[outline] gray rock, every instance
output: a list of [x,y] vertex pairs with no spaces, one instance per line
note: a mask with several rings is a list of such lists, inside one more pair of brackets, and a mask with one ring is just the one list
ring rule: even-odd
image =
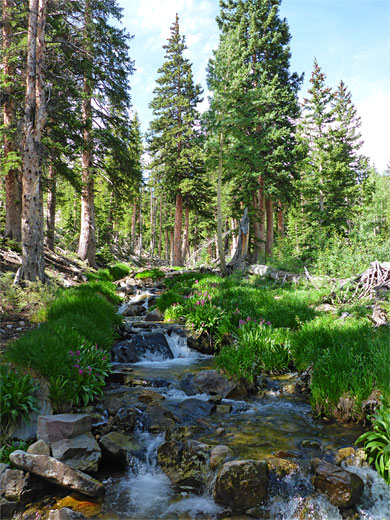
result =
[[224,462],[225,462],[227,458],[232,456],[232,451],[228,446],[224,445],[216,445],[212,450],[210,456],[210,466],[213,470],[219,466]]
[[146,311],[143,305],[144,304],[137,303],[129,305],[122,314],[127,317],[130,316],[139,316],[144,315]]
[[27,502],[43,493],[45,489],[45,483],[33,475],[28,474],[18,469],[13,469],[7,468],[0,476],[0,495],[7,499],[7,500]]
[[38,395],[37,412],[33,412],[29,415],[28,420],[18,419],[15,423],[12,432],[12,437],[26,442],[31,442],[37,438],[37,431],[39,416],[44,415],[48,415],[52,414],[53,410],[50,402],[45,398],[40,398]]
[[100,482],[86,474],[74,469],[59,461],[51,457],[44,455],[38,455],[28,454],[20,450],[11,453],[10,458],[11,462],[18,468],[39,476],[49,481],[74,491],[77,491],[88,496],[96,497],[102,495],[105,491],[104,487]]
[[197,373],[194,377],[192,383],[195,393],[206,393],[212,395],[220,394],[223,398],[236,399],[242,399],[246,397],[248,392],[244,383],[233,381],[222,375],[216,370],[205,370]]
[[145,319],[146,321],[155,322],[159,322],[164,320],[164,316],[161,311],[157,308],[152,311],[146,314]]
[[227,506],[235,510],[242,510],[256,506],[266,497],[268,489],[268,466],[265,461],[255,460],[235,460],[237,461],[226,462],[219,471],[216,479],[214,491],[214,496],[217,503]]
[[313,484],[317,490],[327,495],[330,502],[337,507],[348,507],[357,504],[364,490],[364,484],[362,479],[357,475],[337,466],[318,459],[312,459],[312,467],[314,471]]
[[98,465],[101,458],[101,450],[94,436],[90,432],[70,439],[65,439],[52,443],[52,456],[57,459],[65,463],[75,469],[89,473],[90,472],[96,472],[98,469]]
[[40,416],[38,420],[37,439],[42,439],[50,445],[54,442],[64,439],[73,438],[91,431],[92,418],[87,414],[59,414],[55,415]]
[[129,457],[138,453],[142,450],[142,445],[125,434],[118,432],[112,432],[100,438],[100,443],[104,454],[107,458],[125,467],[126,468]]
[[59,509],[50,511],[48,516],[48,520],[80,520],[87,519],[87,517],[80,512],[73,511],[72,509],[68,508],[61,508]]
[[28,447],[27,452],[28,453],[38,455],[46,455],[50,456],[50,448],[46,442],[42,439],[40,439]]
[[145,421],[145,428],[149,431],[153,433],[157,433],[168,430],[174,427],[178,421],[178,418],[173,414],[171,410],[165,406],[160,402],[148,406],[145,411],[146,418]]
[[115,362],[126,363],[134,363],[146,358],[152,360],[159,360],[172,359],[173,355],[170,349],[167,341],[163,333],[159,332],[141,332],[143,333],[134,334],[130,339],[119,342],[113,347],[112,351],[113,357]]

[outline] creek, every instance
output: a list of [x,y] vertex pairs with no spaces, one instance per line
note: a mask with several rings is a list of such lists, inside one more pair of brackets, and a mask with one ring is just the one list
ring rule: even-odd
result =
[[[213,358],[190,349],[183,331],[178,327],[144,321],[140,315],[125,317],[125,328],[132,335],[138,334],[143,337],[151,332],[164,334],[171,353],[154,349],[144,351],[141,358],[134,363],[116,361],[115,368],[119,373],[122,369],[130,374],[130,385],[113,384],[107,391],[107,398],[117,397],[140,411],[140,418],[144,415],[145,405],[137,400],[142,392],[148,390],[161,396],[164,407],[173,417],[173,428],[146,424],[143,419],[138,420],[134,435],[139,446],[138,452],[128,458],[127,471],[123,473],[105,475],[104,483],[107,490],[102,511],[106,519],[143,520],[165,519],[169,520],[226,518],[230,514],[214,501],[212,493],[215,476],[210,472],[205,488],[197,494],[190,491],[176,491],[157,461],[157,448],[165,442],[169,430],[176,429],[187,432],[192,439],[210,446],[225,445],[231,449],[232,459],[269,459],[276,456],[289,460],[297,469],[280,477],[271,471],[268,497],[261,506],[234,518],[278,519],[282,520],[305,519],[334,520],[345,518],[384,520],[390,518],[390,487],[369,467],[347,466],[348,470],[358,474],[365,483],[364,493],[352,515],[343,514],[312,486],[310,463],[314,456],[332,463],[339,448],[352,446],[362,431],[357,425],[343,425],[315,418],[306,395],[296,391],[299,374],[289,374],[279,377],[262,378],[260,390],[244,399],[223,399],[211,410],[210,393],[195,393],[187,384],[193,374],[214,368]],[[120,313],[130,306],[141,304],[146,313],[148,298],[153,297],[153,292],[142,291],[121,308]]]

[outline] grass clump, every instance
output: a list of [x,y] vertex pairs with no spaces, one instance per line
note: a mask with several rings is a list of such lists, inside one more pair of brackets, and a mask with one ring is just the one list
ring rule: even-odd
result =
[[103,269],[101,269],[96,272],[91,271],[85,275],[89,281],[112,282],[123,278],[128,275],[130,271],[130,267],[123,263],[118,263]]
[[154,269],[145,270],[136,274],[135,277],[137,279],[144,279],[149,278],[155,281],[159,279],[164,279],[165,275],[161,270],[157,268],[152,268]]

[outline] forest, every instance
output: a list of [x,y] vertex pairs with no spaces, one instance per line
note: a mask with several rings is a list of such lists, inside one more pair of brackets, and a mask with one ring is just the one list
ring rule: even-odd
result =
[[[202,355],[213,355],[214,366],[223,376],[266,399],[274,394],[260,386],[261,377],[277,378],[277,390],[284,393],[284,378],[296,373],[300,382],[293,388],[306,395],[316,419],[353,425],[356,444],[364,445],[367,460],[389,485],[390,481],[390,339],[388,329],[390,306],[390,166],[379,172],[362,150],[361,121],[349,87],[340,77],[337,88],[330,87],[321,64],[314,57],[308,92],[302,92],[303,73],[292,71],[289,22],[279,14],[282,0],[220,0],[217,21],[220,41],[207,62],[207,85],[196,84],[186,41],[180,25],[180,12],[172,21],[149,105],[153,116],[145,134],[130,94],[137,63],[131,57],[132,34],[123,29],[120,0],[2,0],[0,59],[0,103],[2,108],[0,160],[0,308],[5,324],[0,329],[6,340],[1,342],[1,397],[0,462],[12,462],[12,423],[35,412],[37,381],[47,389],[53,413],[80,412],[102,400],[116,360],[112,344],[138,335],[139,329],[126,329],[129,316],[152,322],[141,327],[181,324]],[[368,518],[355,499],[346,505],[330,499],[333,509],[319,518]],[[215,503],[248,513],[251,507],[232,504],[214,488]],[[11,337],[12,319],[27,320],[32,329]],[[52,267],[56,262],[75,276],[64,281]],[[144,310],[133,287],[150,290]],[[221,414],[231,406],[223,395],[216,405]],[[154,371],[134,375],[133,388]],[[135,298],[124,311],[118,311],[131,294]],[[205,96],[209,96],[206,110],[199,111]],[[158,459],[163,469],[166,462],[160,450]],[[351,443],[339,434],[341,447]],[[348,505],[358,516],[343,512]]]

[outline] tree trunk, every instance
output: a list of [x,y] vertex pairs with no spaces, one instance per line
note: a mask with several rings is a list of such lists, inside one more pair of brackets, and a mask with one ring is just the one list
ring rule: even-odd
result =
[[264,187],[264,180],[262,176],[260,176],[259,181],[258,204],[259,222],[260,254],[263,257],[265,253],[266,228],[265,224],[266,214],[265,202]]
[[48,189],[47,206],[46,229],[46,244],[48,248],[52,251],[54,251],[55,222],[56,210],[56,173],[52,164],[50,162],[48,170]]
[[159,234],[158,249],[158,253],[159,259],[161,259],[162,247],[162,195],[160,195],[160,201],[159,220]]
[[185,221],[184,232],[182,248],[183,252],[182,259],[184,265],[187,256],[189,252],[189,208],[185,206]]
[[[12,32],[11,23],[13,0],[3,0],[2,27],[3,72],[5,81],[9,84],[4,87],[5,97],[3,108],[4,138],[3,143],[4,164],[7,164],[8,160],[12,160],[12,155],[16,152],[17,148],[12,137],[9,133],[15,123],[15,118],[14,103],[12,93],[12,86],[15,75],[14,69],[9,62],[9,54],[11,46],[11,42]],[[5,177],[5,215],[6,219],[5,226],[5,236],[21,242],[21,218],[22,210],[21,189],[20,172],[14,168],[9,168]]]
[[173,264],[174,252],[174,229],[171,229],[170,234],[170,259],[172,264]]
[[273,203],[271,198],[267,198],[265,203],[266,205],[266,257],[271,257],[272,256],[274,237],[274,231],[273,227],[274,223],[273,214]]
[[173,260],[172,264],[175,266],[182,266],[182,258],[181,241],[182,227],[183,205],[183,197],[181,192],[179,191],[176,196],[176,203],[175,220],[174,235],[173,256]]
[[218,253],[220,262],[220,266],[222,274],[225,275],[227,274],[225,259],[225,253],[223,244],[222,233],[222,177],[223,159],[223,155],[224,137],[221,131],[219,139],[218,169],[217,190],[217,235]]
[[232,238],[231,257],[235,256],[234,255],[235,249],[236,251],[238,237],[234,232],[237,226],[237,222],[236,219],[232,218],[231,218],[231,226]]
[[237,247],[234,255],[231,261],[229,262],[228,267],[231,270],[238,269],[242,268],[244,262],[247,254],[249,238],[249,218],[247,214],[249,210],[245,209],[244,214],[241,220],[239,228],[239,233],[237,243]]
[[142,215],[142,186],[140,187],[139,204],[139,259],[143,258],[142,257],[143,235],[143,233],[142,226],[143,228]]
[[44,241],[42,195],[42,178],[40,150],[42,133],[46,119],[45,95],[43,81],[43,72],[45,49],[46,0],[30,0],[29,5],[28,39],[27,46],[27,68],[25,110],[25,123],[22,160],[23,170],[22,188],[23,192],[22,202],[22,266],[16,277],[32,281],[38,279],[44,282]]
[[[87,261],[92,267],[96,267],[96,241],[95,218],[94,195],[94,178],[91,170],[92,156],[92,138],[91,134],[92,126],[92,89],[90,80],[85,72],[83,83],[83,89],[82,110],[83,132],[82,171],[81,215],[81,225],[78,254],[81,259]],[[84,24],[85,38],[89,37],[88,32],[91,22],[91,14],[89,2],[87,2],[85,9],[85,20]]]
[[130,247],[131,245],[131,249],[133,252],[135,247],[136,241],[136,232],[137,212],[137,203],[138,202],[134,201],[133,206],[132,220],[131,229],[131,240]]
[[279,203],[278,210],[278,234],[280,238],[283,238],[285,236],[284,227],[284,215],[282,203]]

